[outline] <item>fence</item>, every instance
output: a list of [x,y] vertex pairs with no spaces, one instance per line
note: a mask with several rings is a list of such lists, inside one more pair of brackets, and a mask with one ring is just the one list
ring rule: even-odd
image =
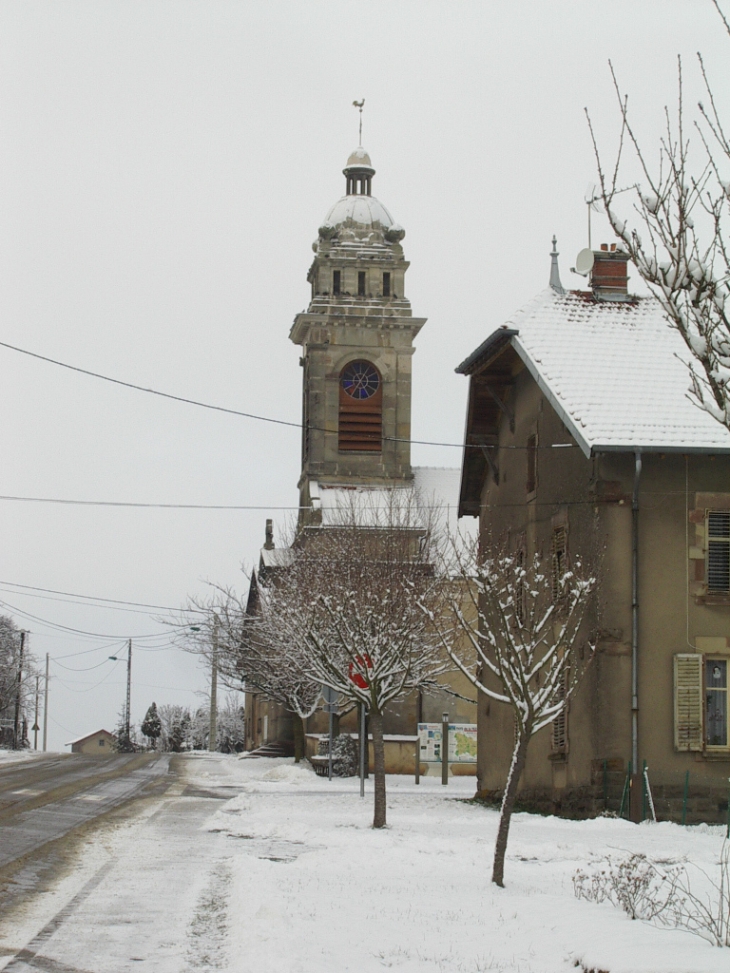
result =
[[[642,817],[650,820],[652,800],[657,821],[672,821],[684,824],[710,823],[730,825],[730,782],[727,777],[703,773],[702,769],[686,771],[666,772],[654,777],[649,766],[645,775],[643,766],[639,768],[642,790]],[[615,761],[604,760],[594,763],[593,781],[595,798],[600,808],[627,818],[629,813],[629,787],[632,771],[630,761],[627,767],[617,767]]]

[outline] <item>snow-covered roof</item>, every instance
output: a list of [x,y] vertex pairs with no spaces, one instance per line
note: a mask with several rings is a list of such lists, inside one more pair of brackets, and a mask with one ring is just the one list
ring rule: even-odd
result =
[[385,207],[374,196],[360,195],[347,195],[338,200],[331,208],[325,217],[324,225],[337,226],[349,221],[368,227],[378,224],[385,229],[394,225],[394,220]]
[[421,505],[434,505],[441,510],[450,536],[454,536],[458,531],[467,538],[478,532],[478,522],[471,520],[458,520],[458,514],[461,474],[461,468],[413,467],[414,483]]
[[[516,313],[492,338],[506,337],[587,456],[596,451],[619,450],[730,452],[730,431],[694,404],[689,397],[688,351],[679,333],[670,326],[658,302],[650,297],[620,302],[595,300],[591,294],[573,291],[560,295],[549,287]],[[468,373],[473,371],[477,356],[491,339],[456,370]]]
[[264,569],[286,567],[292,563],[293,557],[292,551],[288,548],[274,548],[272,549],[262,548],[260,554],[260,564]]
[[346,166],[346,170],[349,168],[368,168],[372,169],[372,163],[369,154],[362,146],[359,146],[349,154]]
[[[353,516],[358,527],[373,527],[398,525],[420,530],[430,522],[432,510],[437,520],[443,519],[450,532],[456,532],[461,470],[457,468],[415,467],[413,482],[404,486],[372,486],[353,484],[340,485],[310,484],[310,492],[313,508],[321,510],[321,526],[335,526],[352,523]],[[458,524],[463,533],[464,527],[476,529],[476,525],[462,523]]]
[[81,737],[65,743],[64,746],[71,746],[85,741],[101,735],[105,735],[110,738],[113,738],[113,734],[103,728]]

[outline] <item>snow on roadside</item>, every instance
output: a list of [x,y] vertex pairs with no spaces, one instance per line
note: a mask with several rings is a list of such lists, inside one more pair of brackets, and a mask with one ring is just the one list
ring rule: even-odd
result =
[[27,749],[19,750],[8,750],[0,748],[0,764],[26,761],[46,756],[54,756],[54,754],[48,752],[28,750]]
[[242,794],[225,804],[211,819],[207,828],[228,835],[231,852],[231,914],[240,916],[230,929],[231,971],[266,973],[362,973],[389,968],[405,973],[502,971],[530,973],[592,969],[628,973],[728,973],[730,950],[717,948],[684,931],[662,929],[628,918],[614,907],[575,900],[571,879],[577,868],[608,855],[623,857],[637,851],[662,860],[688,860],[711,871],[723,844],[723,827],[684,828],[669,824],[636,826],[612,818],[575,822],[518,813],[513,821],[505,873],[506,889],[497,889],[490,881],[497,812],[456,800],[473,794],[473,779],[453,779],[447,788],[428,776],[418,786],[409,778],[389,777],[388,829],[372,830],[372,781],[362,802],[357,779],[328,781],[286,759],[239,760],[233,757],[187,765],[188,772],[202,783],[242,785]]

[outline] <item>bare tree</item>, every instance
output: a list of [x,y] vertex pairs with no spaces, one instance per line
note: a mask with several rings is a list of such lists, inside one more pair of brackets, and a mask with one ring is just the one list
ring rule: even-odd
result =
[[383,714],[388,705],[416,690],[439,690],[438,676],[453,668],[430,619],[443,608],[444,580],[434,569],[432,550],[436,536],[416,507],[412,491],[392,491],[388,498],[382,490],[370,507],[355,506],[340,510],[338,523],[309,533],[296,565],[313,595],[313,620],[305,634],[309,647],[309,673],[347,700],[367,707],[374,752],[374,828],[386,825],[386,794]]
[[[23,729],[27,724],[26,714],[32,712],[33,698],[35,691],[35,676],[39,674],[35,658],[31,652],[26,638],[21,657],[21,631],[9,616],[0,616],[0,744],[21,747],[27,745],[27,740],[22,737]],[[17,714],[19,735],[16,741],[14,731]]]
[[[599,194],[612,227],[643,278],[687,346],[692,400],[730,429],[730,321],[726,306],[729,298],[730,270],[727,229],[730,201],[730,143],[703,59],[698,53],[698,64],[707,99],[697,105],[697,115],[688,127],[685,115],[681,58],[678,64],[678,90],[676,114],[665,108],[665,130],[660,142],[658,160],[653,162],[642,147],[629,115],[627,96],[621,92],[614,68],[610,67],[621,119],[621,133],[611,172],[605,170],[591,118],[586,111],[597,162],[600,186]],[[641,182],[622,186],[627,147],[639,169]],[[717,0],[712,0],[729,35],[730,25]],[[620,213],[622,199],[631,199],[631,213]],[[698,152],[691,154],[689,130],[696,136]],[[617,199],[622,192],[631,195]]]
[[310,674],[308,633],[316,622],[316,607],[313,603],[312,579],[305,576],[295,557],[290,565],[268,585],[260,585],[258,610],[253,614],[245,615],[240,642],[238,664],[243,672],[247,690],[259,692],[268,699],[280,704],[293,715],[295,754],[295,762],[301,761],[305,755],[305,720],[319,708],[321,700],[321,684]]
[[282,706],[294,716],[295,761],[304,758],[305,731],[303,722],[316,711],[320,702],[321,686],[307,673],[305,662],[309,651],[304,632],[311,623],[313,609],[311,583],[303,583],[292,556],[292,564],[265,582],[256,580],[256,599],[245,601],[232,589],[211,585],[211,594],[206,600],[196,599],[189,603],[198,613],[195,624],[182,629],[186,648],[216,666],[219,680],[227,689],[257,693]]
[[[456,543],[450,573],[462,583],[453,587],[447,613],[429,613],[443,646],[459,670],[486,696],[511,708],[514,718],[514,750],[503,794],[491,881],[503,887],[504,865],[510,822],[531,738],[563,712],[595,650],[595,643],[582,637],[583,621],[596,580],[583,574],[580,562],[575,561],[572,570],[564,570],[561,564],[546,562],[538,553],[525,564],[522,551],[511,552],[501,545],[492,553],[482,557],[477,540]],[[465,646],[472,651],[467,658]]]

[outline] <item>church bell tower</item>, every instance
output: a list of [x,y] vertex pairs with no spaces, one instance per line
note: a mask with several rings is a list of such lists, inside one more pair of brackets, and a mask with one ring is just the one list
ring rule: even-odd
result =
[[403,287],[407,266],[401,243],[406,232],[372,194],[373,168],[368,153],[360,146],[350,156],[344,171],[347,192],[328,212],[313,246],[315,256],[307,277],[313,291],[308,309],[297,315],[290,333],[291,341],[302,346],[303,388],[302,472],[299,483],[301,505],[307,508],[320,485],[402,486],[413,481],[410,463],[411,412],[411,372],[413,341],[427,319],[414,318]]

